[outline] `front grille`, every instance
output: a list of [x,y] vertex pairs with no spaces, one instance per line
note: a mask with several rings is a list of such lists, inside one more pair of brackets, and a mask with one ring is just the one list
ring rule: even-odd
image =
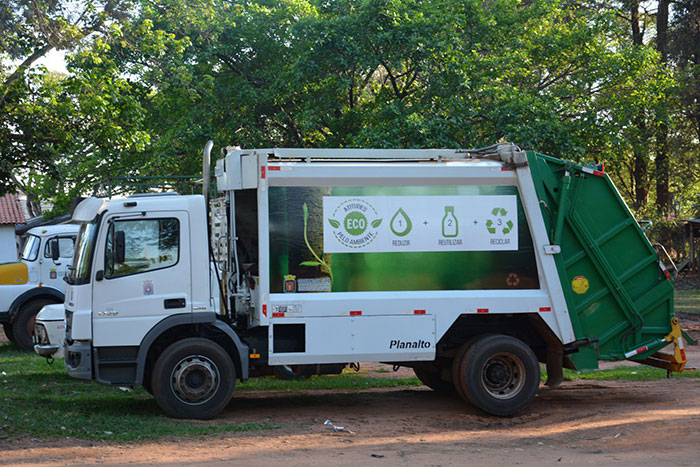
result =
[[66,320],[65,333],[66,341],[70,343],[71,341],[72,343],[72,337],[71,332],[72,328],[73,312],[71,311],[66,310],[65,313],[65,322]]

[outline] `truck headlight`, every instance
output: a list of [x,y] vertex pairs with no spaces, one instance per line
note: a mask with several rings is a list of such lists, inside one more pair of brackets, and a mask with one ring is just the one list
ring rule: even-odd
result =
[[48,338],[46,329],[44,325],[40,323],[35,323],[34,336],[35,343],[41,345],[48,344]]

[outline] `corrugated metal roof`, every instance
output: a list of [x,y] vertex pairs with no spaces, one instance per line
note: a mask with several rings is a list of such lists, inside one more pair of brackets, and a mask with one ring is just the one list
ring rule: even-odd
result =
[[14,194],[7,194],[0,198],[0,224],[21,224],[26,222],[25,217],[20,204],[18,195]]

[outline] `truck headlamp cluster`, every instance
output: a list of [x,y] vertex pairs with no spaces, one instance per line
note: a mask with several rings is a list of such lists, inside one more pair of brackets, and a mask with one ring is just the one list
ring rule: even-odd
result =
[[48,344],[49,340],[48,342],[47,332],[43,324],[38,324],[38,322],[35,326],[34,335],[35,333],[35,343],[41,345]]

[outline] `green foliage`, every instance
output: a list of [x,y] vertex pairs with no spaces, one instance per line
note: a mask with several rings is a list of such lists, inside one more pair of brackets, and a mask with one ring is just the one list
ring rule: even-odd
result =
[[674,300],[675,304],[674,308],[677,312],[697,314],[700,314],[700,290],[694,289],[680,290],[676,289],[674,295]]
[[[51,80],[45,72],[35,71],[32,83],[14,101],[18,106],[13,112],[33,146],[32,165],[0,162],[14,171],[39,196],[65,206],[71,195],[84,194],[101,178],[118,175],[178,175],[199,173],[201,146],[210,138],[217,146],[268,147],[475,147],[507,139],[529,148],[579,161],[601,160],[634,209],[642,210],[654,196],[654,138],[661,123],[669,128],[671,190],[675,203],[659,215],[679,214],[699,205],[698,146],[694,107],[682,107],[693,99],[697,72],[683,42],[674,38],[683,69],[663,64],[649,37],[643,45],[632,43],[629,20],[614,5],[568,4],[552,0],[525,3],[512,0],[433,0],[427,3],[402,0],[253,0],[237,3],[226,2],[165,0],[140,3],[99,34],[77,42],[69,61],[70,76]],[[696,10],[679,3],[677,28],[687,27]],[[0,133],[0,147],[9,152],[16,146]],[[5,130],[19,127],[8,120]]]

